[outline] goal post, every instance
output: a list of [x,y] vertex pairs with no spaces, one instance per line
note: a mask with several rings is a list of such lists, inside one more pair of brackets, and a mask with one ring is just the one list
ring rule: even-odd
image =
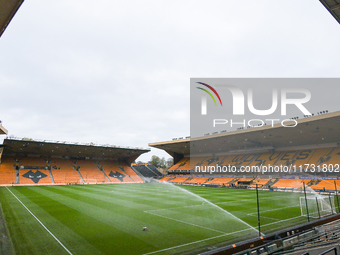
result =
[[307,213],[308,211],[309,217],[313,218],[317,218],[336,213],[335,208],[334,200],[334,196],[328,195],[330,196],[322,195],[315,195],[311,196],[307,196],[306,198],[303,196],[299,197],[301,216],[308,216]]

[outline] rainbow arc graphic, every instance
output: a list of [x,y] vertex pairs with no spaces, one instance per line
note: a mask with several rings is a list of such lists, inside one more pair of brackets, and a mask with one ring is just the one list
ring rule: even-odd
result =
[[[208,88],[216,95],[222,107],[222,102],[220,97],[216,90],[211,86],[207,84],[201,82],[197,82],[197,83],[207,87]],[[198,87],[195,88],[202,90],[208,94],[213,100],[216,106],[217,106],[217,103],[213,94],[208,90],[204,88]]]

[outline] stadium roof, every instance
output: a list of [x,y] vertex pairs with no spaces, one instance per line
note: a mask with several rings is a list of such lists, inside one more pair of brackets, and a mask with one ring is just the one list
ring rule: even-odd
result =
[[[340,142],[340,111],[336,112],[297,120],[298,124],[296,127],[284,127],[280,124],[276,124],[272,127],[271,125],[217,134],[208,136],[171,141],[150,143],[149,146],[164,150],[174,157],[174,154],[190,155],[190,147],[194,148],[198,148],[200,154],[214,154],[218,153],[265,148],[275,148],[296,146],[317,145]],[[285,123],[285,125],[294,125],[294,121]]]
[[74,144],[63,142],[52,142],[40,141],[29,139],[5,139],[3,143],[3,156],[15,156],[19,157],[30,156],[57,157],[72,158],[97,159],[126,160],[126,162],[131,163],[142,154],[149,151],[148,149],[132,148],[125,148],[106,145],[82,144]]
[[326,8],[331,14],[338,22],[340,25],[340,1],[338,0],[320,0],[320,1]]
[[23,2],[25,0],[0,0],[0,38],[17,11]]
[[7,134],[8,133],[7,129],[4,128],[0,122],[0,135]]

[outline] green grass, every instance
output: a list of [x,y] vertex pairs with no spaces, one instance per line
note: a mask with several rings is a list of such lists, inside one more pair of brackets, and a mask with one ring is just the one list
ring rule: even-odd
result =
[[[0,187],[0,200],[14,247],[17,254],[69,254],[57,241],[24,207],[16,198],[17,197],[65,247],[73,254],[177,254],[194,253],[211,249],[242,240],[258,236],[257,223],[256,194],[254,190],[227,189],[186,186],[176,186],[164,184],[122,184],[116,185],[43,186],[35,187]],[[290,226],[306,222],[306,218],[300,216],[299,198],[303,194],[264,191],[260,191],[261,221],[261,229],[264,234]],[[148,231],[142,231],[142,227],[148,227]]]

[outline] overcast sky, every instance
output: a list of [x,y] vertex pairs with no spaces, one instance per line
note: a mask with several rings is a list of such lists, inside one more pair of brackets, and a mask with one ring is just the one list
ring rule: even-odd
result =
[[[318,0],[250,0],[194,1],[158,0],[152,1],[60,0],[56,1],[36,0],[26,0],[21,7],[0,40],[0,118],[10,134],[19,137],[76,142],[88,142],[146,148],[150,142],[168,141],[174,137],[190,136],[190,77],[339,77],[340,41],[340,26]],[[164,152],[153,148],[151,153],[146,154],[138,159],[146,161],[154,155],[170,157]]]

